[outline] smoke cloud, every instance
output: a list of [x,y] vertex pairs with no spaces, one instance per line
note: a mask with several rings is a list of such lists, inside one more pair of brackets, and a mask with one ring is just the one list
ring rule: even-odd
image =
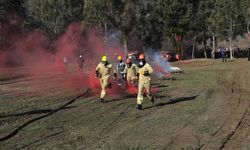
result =
[[[121,33],[114,31],[109,32],[104,35],[98,28],[92,27],[91,29],[87,28],[81,23],[71,23],[67,28],[64,33],[55,40],[51,40],[47,34],[39,29],[35,29],[29,32],[21,33],[20,26],[17,24],[21,24],[21,20],[17,17],[15,22],[7,21],[4,24],[1,29],[1,35],[5,40],[4,46],[0,46],[6,50],[0,50],[0,73],[7,69],[5,68],[15,70],[12,72],[20,72],[32,78],[38,78],[42,76],[47,76],[47,82],[51,82],[51,85],[74,90],[76,89],[89,88],[96,93],[100,93],[100,81],[94,78],[95,74],[95,68],[100,61],[103,55],[107,55],[110,61],[113,65],[114,68],[117,63],[117,56],[121,55],[125,61],[125,55],[121,41]],[[154,68],[156,75],[161,76],[168,76],[170,75],[169,71],[171,67],[169,63],[163,59],[161,57],[160,53],[155,52],[155,50],[151,49],[147,53],[148,57]],[[127,87],[127,89],[123,90],[118,86],[116,80],[112,79],[112,89],[108,91],[111,94],[120,94],[122,93],[137,94],[137,88],[131,85]],[[85,61],[83,70],[78,70],[78,60],[80,55],[82,55]],[[29,84],[33,87],[40,88],[39,87],[32,83]],[[155,88],[153,91],[157,91]]]
[[170,77],[171,75],[171,67],[170,63],[161,56],[160,52],[157,51],[153,49],[148,49],[147,53],[146,54],[147,58],[149,59],[152,64],[152,65],[154,68],[155,75],[157,75],[159,77]]

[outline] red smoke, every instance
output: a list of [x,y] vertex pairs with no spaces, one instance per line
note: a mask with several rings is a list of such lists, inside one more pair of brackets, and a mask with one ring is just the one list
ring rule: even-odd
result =
[[[99,95],[101,89],[99,79],[95,79],[95,68],[101,60],[102,55],[107,55],[111,63],[115,66],[117,62],[117,56],[121,55],[125,61],[123,49],[122,47],[111,47],[105,42],[102,32],[96,28],[89,29],[80,23],[71,23],[65,32],[55,40],[51,40],[46,33],[38,29],[32,30],[27,33],[22,32],[20,24],[22,24],[22,19],[20,19],[14,15],[6,18],[0,29],[1,31],[1,35],[4,40],[4,47],[6,52],[0,52],[0,72],[8,61],[12,62],[12,61],[16,62],[18,66],[22,64],[22,72],[32,77],[37,79],[43,75],[47,77],[43,81],[49,84],[38,84],[35,82],[30,81],[30,84],[35,88],[45,89],[49,86],[53,86],[62,87],[68,89],[76,90],[84,88],[89,88]],[[112,89],[108,90],[108,94],[119,94],[127,92],[129,94],[137,94],[137,87],[129,85],[124,91],[117,85],[117,81],[113,79],[111,74]],[[78,71],[77,59],[82,55],[86,63],[85,63],[82,71]],[[62,62],[65,56],[69,62],[68,67]]]
[[0,51],[0,67],[2,68],[6,65],[4,65],[6,61],[6,54],[5,53]]
[[73,57],[76,52],[76,51],[80,49],[84,41],[83,35],[84,27],[79,23],[73,23],[69,25],[67,31],[60,37],[58,39],[56,43],[56,48],[57,56],[61,58],[65,57]]
[[138,88],[131,84],[128,84],[126,91],[127,93],[133,95],[137,94]]

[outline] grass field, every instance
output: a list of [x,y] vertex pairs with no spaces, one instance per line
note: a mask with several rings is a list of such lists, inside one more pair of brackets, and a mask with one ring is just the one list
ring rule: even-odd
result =
[[[16,133],[12,135],[7,139],[0,141],[0,149],[108,149],[137,149],[149,150],[158,149],[250,149],[250,115],[249,104],[250,80],[249,71],[250,63],[245,59],[231,61],[227,63],[223,63],[219,60],[197,60],[176,62],[171,65],[182,68],[183,73],[173,74],[173,80],[169,80],[162,78],[153,78],[153,88],[157,89],[157,99],[155,104],[153,105],[145,98],[142,111],[135,110],[136,96],[123,93],[108,96],[105,103],[100,102],[98,96],[91,91],[85,94],[85,88],[72,89],[62,88],[60,84],[52,84],[63,81],[71,75],[71,73],[64,74],[59,77],[53,77],[49,74],[45,74],[38,76],[29,76],[17,71],[4,72],[0,74],[0,138],[4,137],[13,131],[18,128]],[[40,116],[48,114],[51,114],[28,124],[19,129],[26,122]],[[55,110],[69,101],[76,100],[56,112]]]

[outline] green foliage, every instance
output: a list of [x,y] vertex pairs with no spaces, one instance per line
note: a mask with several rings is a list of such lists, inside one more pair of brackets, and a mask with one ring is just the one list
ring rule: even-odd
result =
[[160,44],[162,39],[163,31],[163,22],[162,11],[162,6],[155,4],[157,3],[156,1],[146,0],[140,0],[138,3],[137,11],[136,16],[136,25],[134,28],[134,33],[142,40],[144,45],[147,47],[151,46],[154,47],[159,47]]
[[23,2],[23,0],[0,0],[0,20],[4,18],[4,17],[10,13],[19,13],[19,15],[21,15],[21,11],[22,9],[21,5]]
[[156,1],[148,0],[67,0],[0,0],[0,20],[8,14],[14,12],[22,16],[25,23],[34,25],[42,29],[48,33],[53,37],[56,37],[64,31],[67,25],[74,21],[83,21],[90,25],[97,25],[106,31],[111,28],[122,32],[124,41],[129,41],[129,39],[138,39],[146,47],[160,48],[163,40],[167,38],[174,40],[174,35],[181,35],[187,39],[194,40],[197,42],[205,41],[213,36],[220,39],[224,39],[233,38],[246,32],[250,33],[250,0],[172,0],[158,0]]
[[28,17],[31,17],[33,22],[34,22],[43,29],[47,31],[48,33],[52,34],[52,37],[57,35],[64,31],[65,28],[70,22],[75,21],[79,21],[83,19],[82,17],[83,1],[79,0],[27,0],[25,4],[26,10]]
[[0,1],[0,18],[4,18],[3,17],[7,12],[9,8],[9,6],[7,2],[7,0],[4,0]]
[[107,11],[107,7],[106,6],[107,0],[85,0],[84,6],[83,13],[85,19],[88,23],[97,24],[106,24],[104,23],[108,20],[107,19],[105,12]]

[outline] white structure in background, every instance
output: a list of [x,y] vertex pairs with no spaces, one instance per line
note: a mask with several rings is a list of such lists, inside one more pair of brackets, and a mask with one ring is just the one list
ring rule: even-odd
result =
[[176,73],[181,72],[181,69],[177,67],[173,67],[171,65],[168,71],[171,73]]

